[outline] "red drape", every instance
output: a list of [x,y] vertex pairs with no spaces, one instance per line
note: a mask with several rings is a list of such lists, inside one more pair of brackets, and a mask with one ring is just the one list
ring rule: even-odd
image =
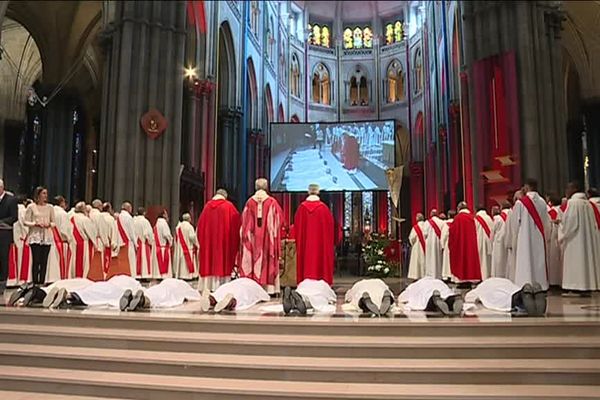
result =
[[188,23],[193,26],[197,27],[199,33],[206,33],[206,21],[205,17],[204,0],[198,1],[187,1],[187,11]]
[[387,192],[375,192],[377,200],[377,231],[380,233],[388,233],[388,196]]
[[461,73],[460,77],[461,91],[461,107],[463,111],[461,120],[462,128],[462,151],[463,161],[464,187],[464,199],[467,203],[472,205],[474,197],[472,166],[471,145],[470,130],[469,112],[469,105],[468,77],[466,73]]

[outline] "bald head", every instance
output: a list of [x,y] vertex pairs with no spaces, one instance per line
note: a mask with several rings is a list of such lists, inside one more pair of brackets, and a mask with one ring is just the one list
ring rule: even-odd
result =
[[423,214],[421,213],[417,213],[415,218],[417,222],[421,222],[425,220],[425,218]]
[[228,193],[225,189],[221,188],[220,188],[216,191],[216,195],[218,195],[223,196],[226,200],[228,197]]
[[81,201],[79,202],[77,202],[74,207],[74,211],[77,213],[83,213],[83,215],[86,211],[86,206],[85,202]]
[[94,199],[91,204],[91,205],[94,209],[101,210],[102,210],[103,203],[102,202],[100,199]]
[[438,216],[438,210],[436,209],[432,209],[430,212],[430,217]]
[[190,222],[191,224],[192,217],[191,219],[191,214],[187,213],[184,213],[182,216],[182,221]]
[[131,214],[132,214],[133,209],[131,203],[127,201],[124,201],[121,206],[121,210],[126,211]]
[[458,203],[457,207],[457,211],[460,211],[464,209],[467,209],[468,207],[467,203],[464,201],[462,201]]
[[268,189],[268,183],[267,179],[263,178],[257,178],[255,182],[255,190],[262,190],[267,191]]

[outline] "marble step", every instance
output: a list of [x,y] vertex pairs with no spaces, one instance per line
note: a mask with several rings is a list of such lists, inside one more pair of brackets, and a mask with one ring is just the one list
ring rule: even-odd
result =
[[340,382],[402,384],[540,384],[551,384],[559,382],[566,385],[600,385],[600,362],[596,360],[528,359],[479,359],[463,360],[441,359],[391,359],[261,356],[248,356],[229,354],[196,354],[150,351],[32,345],[21,345],[17,348],[12,344],[0,343],[0,366],[32,366],[50,368],[178,376],[215,378],[258,379],[272,381]]
[[0,309],[0,323],[32,325],[48,325],[127,329],[128,330],[156,330],[226,333],[268,334],[313,335],[374,336],[434,337],[477,336],[516,336],[520,337],[541,336],[585,336],[600,335],[600,321],[577,320],[573,321],[558,320],[550,318],[517,318],[507,321],[503,315],[482,323],[478,317],[466,318],[435,318],[424,321],[410,320],[404,317],[390,318],[371,318],[337,317],[329,318],[293,317],[285,318],[271,317],[261,318],[254,315],[222,315],[163,313],[158,316],[154,313],[145,312],[131,313],[120,313],[116,311],[101,312],[96,310],[92,313],[76,310],[54,312],[42,309],[5,307]]
[[226,378],[187,377],[163,375],[153,375],[96,371],[11,366],[0,369],[0,386],[5,390],[24,390],[41,393],[62,394],[68,395],[113,397],[146,400],[160,399],[179,400],[213,399],[226,400],[272,400],[279,399],[292,400],[359,399],[363,400],[380,399],[480,399],[484,400],[495,399],[549,400],[560,399],[598,399],[598,386],[543,385],[412,384],[394,384],[342,382],[317,382],[253,380]]
[[[122,398],[111,397],[113,398],[101,397],[84,396],[74,395],[54,394],[44,393],[42,398],[45,400],[126,400]],[[0,390],[0,399],[9,400],[26,400],[39,399],[41,395],[30,392],[22,391],[12,391]]]
[[165,330],[135,330],[48,325],[31,325],[0,323],[0,343],[31,344],[116,349],[122,349],[195,353],[283,356],[391,358],[429,359],[434,358],[466,359],[479,358],[525,358],[600,359],[600,336],[548,336],[508,337],[495,335],[486,337],[458,336],[449,337],[437,336],[380,336],[375,338],[368,336],[347,336],[332,334],[328,335],[223,333],[171,331]]

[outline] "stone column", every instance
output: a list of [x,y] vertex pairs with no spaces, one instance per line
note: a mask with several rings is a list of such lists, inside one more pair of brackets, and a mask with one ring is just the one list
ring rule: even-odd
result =
[[[112,201],[117,206],[127,199],[137,205],[165,205],[173,216],[178,216],[181,155],[183,92],[183,69],[185,38],[185,1],[126,1],[117,3],[114,22],[107,26],[103,35],[107,50],[103,94],[103,117],[101,122],[99,168],[99,195],[104,199]],[[169,125],[163,135],[156,139],[150,139],[140,127],[140,119],[150,108],[157,108],[165,117]]]

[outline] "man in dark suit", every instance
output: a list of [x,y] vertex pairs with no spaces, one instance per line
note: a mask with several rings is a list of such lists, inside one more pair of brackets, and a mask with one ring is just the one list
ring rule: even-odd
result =
[[9,255],[10,246],[13,241],[13,224],[18,220],[18,207],[16,198],[12,195],[6,192],[4,187],[4,183],[2,179],[0,179],[0,295],[2,295],[6,287],[6,283],[8,275]]

